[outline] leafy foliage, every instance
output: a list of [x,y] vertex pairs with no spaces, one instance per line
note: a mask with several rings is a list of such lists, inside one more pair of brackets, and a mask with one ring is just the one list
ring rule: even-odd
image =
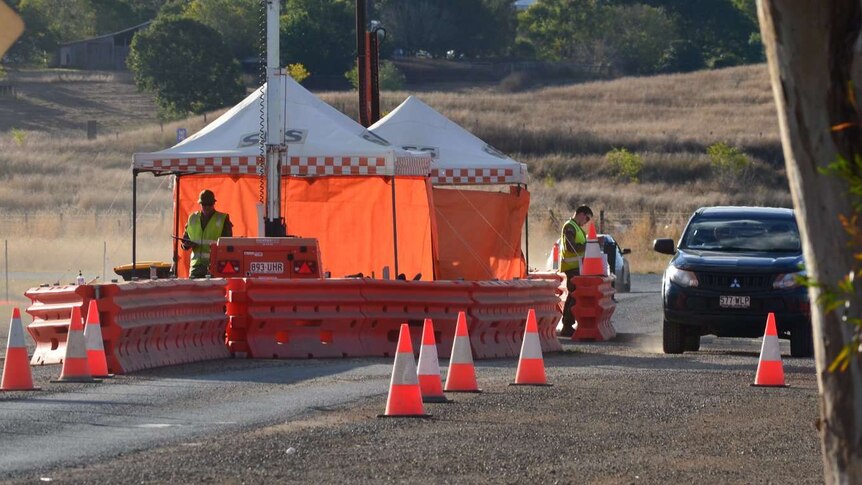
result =
[[463,55],[470,58],[504,54],[514,42],[516,30],[516,20],[513,2],[506,0],[383,0],[376,2],[376,7],[387,33],[387,41],[408,54],[415,54],[421,51],[427,52],[436,57],[444,57],[451,51],[456,55]]
[[281,64],[301,63],[317,76],[341,76],[350,66],[354,59],[355,51],[355,24],[353,2],[346,0],[288,0],[281,21]]
[[709,156],[712,169],[723,185],[734,185],[740,182],[744,182],[743,178],[752,165],[750,158],[743,152],[739,148],[731,146],[724,142],[719,142],[707,147],[707,155]]
[[615,170],[618,177],[624,178],[633,183],[638,183],[639,179],[639,175],[643,167],[643,162],[642,158],[639,154],[631,152],[624,148],[615,148],[607,153],[605,157],[608,162]]
[[287,66],[287,71],[289,76],[295,80],[296,82],[301,83],[312,74],[300,63],[295,63]]
[[[382,90],[394,91],[403,89],[405,81],[405,77],[391,61],[380,61],[378,76],[379,88]],[[358,75],[358,69],[355,65],[353,68],[345,73],[345,77],[350,83],[353,89],[358,89],[359,84]]]
[[230,49],[235,57],[240,60],[258,55],[259,33],[261,29],[261,16],[262,8],[259,0],[193,0],[184,8],[184,15],[210,27],[221,34],[225,43]]
[[220,35],[209,27],[189,18],[167,18],[155,22],[147,29],[138,33],[133,39],[128,60],[128,65],[139,89],[153,92],[163,117],[169,117],[190,113],[199,113],[237,102],[244,94],[237,63],[226,47]]

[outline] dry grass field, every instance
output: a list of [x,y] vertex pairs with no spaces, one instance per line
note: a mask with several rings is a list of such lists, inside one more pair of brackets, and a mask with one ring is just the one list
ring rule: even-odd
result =
[[[560,224],[578,203],[586,203],[605,213],[605,229],[633,251],[630,259],[635,272],[660,271],[667,259],[650,251],[651,239],[661,236],[677,237],[692,210],[702,205],[725,204],[791,206],[774,107],[765,64],[705,72],[597,82],[511,93],[491,88],[466,88],[453,92],[421,92],[421,99],[486,141],[528,165],[531,174],[530,265],[541,268]],[[7,243],[10,300],[21,302],[24,289],[35,284],[72,281],[80,268],[88,277],[101,276],[107,263],[109,277],[113,266],[130,262],[131,155],[135,152],[156,150],[173,145],[176,127],[186,127],[191,134],[205,125],[203,116],[159,125],[151,98],[137,92],[129,80],[113,74],[51,72],[11,72],[18,96],[0,99],[0,244]],[[170,260],[170,178],[138,177],[140,226],[139,260]],[[705,150],[715,142],[725,142],[748,155],[752,163],[742,174],[731,177],[714,169]],[[643,166],[636,184],[616,175],[604,156],[612,148],[625,148],[643,158]],[[321,98],[355,118],[355,93],[320,93]],[[412,93],[394,92],[383,95],[383,112],[391,110]],[[85,127],[88,119],[99,120],[99,137],[87,141]],[[208,113],[209,121],[220,113]]]

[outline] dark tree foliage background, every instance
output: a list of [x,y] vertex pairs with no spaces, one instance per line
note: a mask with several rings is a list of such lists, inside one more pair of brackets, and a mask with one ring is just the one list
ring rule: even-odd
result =
[[[513,0],[367,0],[369,10],[367,18],[381,21],[387,34],[382,49],[385,58],[392,54],[455,59],[534,60],[563,64],[600,66],[614,75],[643,75],[721,67],[765,61],[756,20],[755,0],[536,0],[528,10],[516,11]],[[56,54],[58,44],[113,32],[155,19],[182,17],[202,23],[219,33],[231,56],[244,63],[261,58],[262,0],[7,0],[24,17],[27,27],[23,36],[2,61],[9,65],[48,65]],[[315,76],[339,78],[355,64],[355,0],[282,0],[281,43],[283,64],[302,63]]]
[[245,89],[241,82],[238,64],[218,32],[192,19],[177,17],[169,17],[155,22],[134,37],[128,59],[128,65],[140,89],[153,92],[163,117],[167,118],[212,110],[238,102],[245,95]]

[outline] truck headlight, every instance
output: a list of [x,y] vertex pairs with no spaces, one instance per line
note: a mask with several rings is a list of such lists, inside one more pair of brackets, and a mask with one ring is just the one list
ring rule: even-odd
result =
[[778,289],[792,289],[801,286],[799,280],[803,277],[805,277],[807,273],[803,270],[798,272],[782,274],[777,275],[773,283],[773,288]]
[[666,272],[666,276],[668,280],[684,287],[697,287],[699,284],[696,274],[690,271],[682,270],[670,264]]

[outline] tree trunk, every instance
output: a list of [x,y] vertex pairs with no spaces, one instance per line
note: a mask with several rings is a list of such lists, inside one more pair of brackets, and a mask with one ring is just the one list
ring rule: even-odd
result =
[[[837,218],[842,214],[849,216],[853,211],[847,181],[837,176],[823,174],[818,171],[840,157],[850,160],[862,155],[862,129],[858,110],[853,106],[860,92],[850,93],[860,82],[860,31],[862,27],[862,2],[858,0],[758,0],[758,12],[778,114],[788,177],[803,240],[803,248],[807,272],[815,281],[833,286],[854,267],[852,249],[847,244],[849,238]],[[821,408],[818,426],[821,437],[825,482],[830,483],[862,483],[862,364],[855,358],[847,371],[830,373],[827,368],[852,337],[852,328],[841,319],[845,316],[859,318],[862,304],[862,284],[857,281],[855,295],[849,307],[826,313],[814,303],[821,290],[811,289],[814,343]],[[846,123],[854,123],[848,129],[832,129]],[[806,426],[791,419],[788,426]]]

